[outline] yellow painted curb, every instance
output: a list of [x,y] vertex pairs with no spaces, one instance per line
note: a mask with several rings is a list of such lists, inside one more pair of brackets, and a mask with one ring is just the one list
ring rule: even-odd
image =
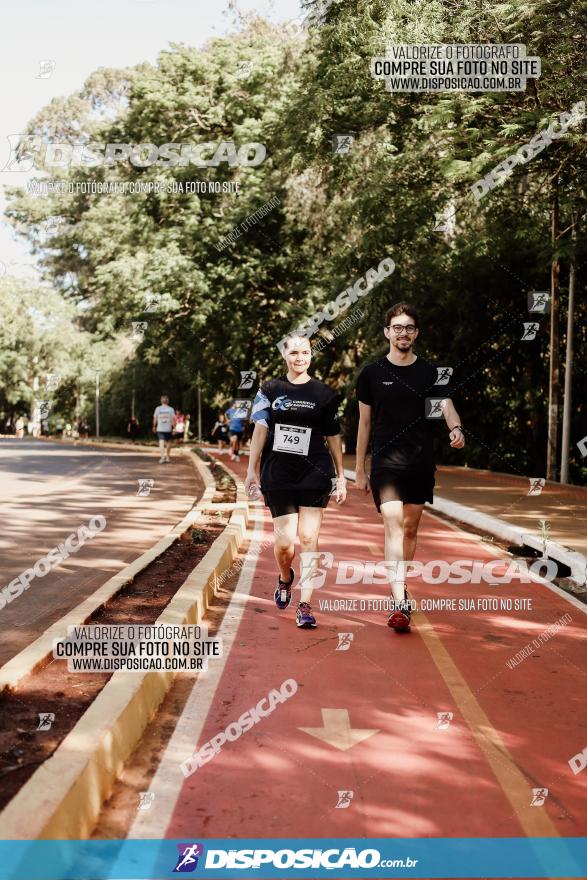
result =
[[[139,673],[116,672],[52,756],[44,762],[0,814],[3,839],[88,839],[97,820],[104,800],[109,797],[115,780],[138,743],[170,686],[176,673],[171,671]],[[219,577],[231,564],[242,542],[248,523],[248,508],[240,503],[233,512],[228,525],[187,579],[155,624],[200,623],[212,597]],[[230,473],[237,484],[237,499],[244,496],[244,487],[238,477]]]

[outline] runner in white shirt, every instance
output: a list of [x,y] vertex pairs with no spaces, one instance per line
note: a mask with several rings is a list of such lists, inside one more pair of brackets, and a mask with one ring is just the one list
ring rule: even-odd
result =
[[161,405],[157,406],[153,414],[153,431],[157,433],[159,439],[160,457],[159,463],[170,463],[170,452],[173,430],[176,420],[175,411],[169,404],[169,398],[165,395],[160,397]]

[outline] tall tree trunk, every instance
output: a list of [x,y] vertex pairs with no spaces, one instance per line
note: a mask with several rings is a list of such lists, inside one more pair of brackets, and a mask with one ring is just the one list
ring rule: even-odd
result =
[[550,334],[550,359],[549,382],[547,458],[546,475],[547,479],[556,480],[558,414],[559,404],[559,384],[560,378],[559,355],[559,334],[558,321],[559,299],[560,262],[556,253],[559,221],[559,183],[557,178],[554,183],[554,189],[551,213],[551,239],[553,251],[551,263],[551,311]]
[[561,459],[560,483],[567,483],[569,479],[569,462],[572,390],[573,348],[573,335],[574,301],[576,277],[576,250],[578,214],[573,213],[571,217],[571,234],[572,244],[570,256],[568,308],[567,321],[564,391]]

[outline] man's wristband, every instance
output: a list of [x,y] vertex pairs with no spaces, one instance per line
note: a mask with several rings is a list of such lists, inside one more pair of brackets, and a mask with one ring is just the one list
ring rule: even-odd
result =
[[464,433],[461,425],[458,424],[449,429],[449,433],[452,433],[455,429],[459,429],[462,433]]

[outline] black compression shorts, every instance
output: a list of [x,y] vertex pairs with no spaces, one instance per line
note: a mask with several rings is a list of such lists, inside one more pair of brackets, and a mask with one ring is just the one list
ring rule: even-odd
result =
[[263,494],[266,506],[270,509],[272,518],[292,513],[298,513],[300,507],[307,507],[326,508],[328,504],[331,492],[321,493],[321,490],[297,490],[295,489],[286,491],[282,490],[264,492]]
[[390,501],[399,500],[406,504],[416,504],[433,503],[433,489],[435,484],[434,471],[427,470],[423,471],[415,470],[395,471],[390,469],[381,469],[370,473],[370,486],[377,509],[380,513],[381,504]]

